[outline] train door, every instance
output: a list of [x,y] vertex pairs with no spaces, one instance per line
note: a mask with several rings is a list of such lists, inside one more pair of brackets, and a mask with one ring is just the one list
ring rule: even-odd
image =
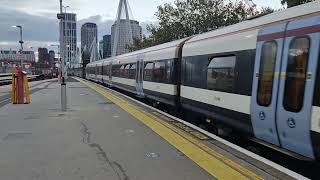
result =
[[102,83],[107,83],[107,79],[106,75],[107,69],[107,64],[104,62],[102,62],[102,74],[101,72],[102,76]]
[[136,87],[137,95],[142,97],[144,96],[143,89],[143,74],[144,64],[142,59],[139,59],[136,63]]
[[98,67],[97,65],[94,65],[95,72],[94,76],[94,80],[97,81]]
[[277,114],[277,123],[281,145],[285,148],[303,155],[307,157],[314,158],[310,135],[311,125],[311,117],[313,98],[319,51],[320,23],[320,17],[316,17],[308,19],[292,22],[289,23],[287,28],[284,49],[280,82],[278,103]]
[[108,73],[109,77],[109,85],[112,86],[112,61],[110,61],[108,67],[107,65],[108,69],[109,75]]
[[284,34],[277,37],[273,37],[272,34],[284,32],[286,28],[286,24],[281,24],[273,27],[260,30],[258,34],[258,39],[256,51],[255,75],[253,81],[252,95],[251,104],[251,113],[252,123],[254,131],[255,137],[276,145],[280,145],[277,131],[276,122],[276,114],[279,80],[277,77],[280,71],[281,62],[282,56],[282,52],[284,41]]
[[[276,126],[279,139],[279,144],[284,148],[310,158],[314,158],[310,135],[311,123],[311,117],[313,97],[319,52],[320,22],[320,16],[308,19],[291,22],[287,24],[286,30],[282,33],[271,34],[270,37],[284,36],[283,41],[284,42],[283,47],[280,73],[274,72],[274,79],[278,79],[278,89],[271,93],[277,93],[277,98],[275,117]],[[264,118],[265,111],[252,107],[252,113],[256,114],[255,119],[256,123],[259,117],[261,122]],[[254,126],[255,132],[259,129]],[[259,92],[259,87],[255,89]]]

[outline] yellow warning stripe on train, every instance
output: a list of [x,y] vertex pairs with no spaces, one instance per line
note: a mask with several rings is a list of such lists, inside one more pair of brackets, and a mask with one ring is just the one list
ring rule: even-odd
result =
[[239,180],[246,179],[264,179],[237,163],[231,160],[219,153],[214,151],[206,145],[197,140],[189,134],[175,126],[162,120],[155,116],[150,113],[146,112],[134,105],[129,103],[125,100],[115,95],[106,89],[93,83],[83,80],[79,78],[76,78],[77,80],[91,88],[126,111],[146,125],[176,148],[183,153],[202,168],[217,179],[222,179],[231,180],[235,179]]

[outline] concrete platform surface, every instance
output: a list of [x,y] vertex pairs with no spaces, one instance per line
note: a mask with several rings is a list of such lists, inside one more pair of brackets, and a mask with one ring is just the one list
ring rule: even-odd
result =
[[[0,86],[0,108],[2,103],[3,105],[4,101],[7,101],[7,99],[11,98],[11,93],[12,85],[3,85],[5,86]],[[46,80],[45,80],[29,82],[29,86],[30,90],[34,89],[39,85],[43,85],[44,83],[48,83],[53,82],[58,80],[56,79],[48,79]]]
[[[269,163],[264,162],[238,149],[202,133],[198,130],[187,126],[174,118],[159,112],[123,95],[97,84],[77,78],[73,78],[68,81],[68,112],[60,112],[60,86],[56,80],[38,82],[32,85],[31,105],[13,105],[6,102],[0,104],[0,179],[11,180],[31,180],[35,179],[56,180],[60,179],[73,180],[91,179],[124,180],[161,180],[165,179],[180,180],[243,179],[304,179],[293,172],[289,172]],[[7,96],[5,92],[1,97]]]
[[64,113],[59,110],[59,86],[58,82],[38,84],[39,90],[31,95],[31,105],[14,105],[8,104],[0,108],[0,179],[9,180],[26,180],[33,179],[58,180],[68,179],[73,180],[86,179],[129,180],[176,179],[205,180],[216,179],[203,169],[134,117],[86,86],[78,82],[69,82],[68,87],[68,112]]

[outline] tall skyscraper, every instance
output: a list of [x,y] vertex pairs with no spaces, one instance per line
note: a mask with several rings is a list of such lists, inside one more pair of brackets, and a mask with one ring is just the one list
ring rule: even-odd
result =
[[48,57],[48,49],[46,48],[38,48],[38,62],[43,62],[49,59],[47,59]]
[[99,50],[101,58],[104,58],[102,59],[106,58],[111,57],[111,35],[104,35],[102,40],[99,43]]
[[63,26],[63,36],[64,44],[65,48],[61,48],[63,49],[62,55],[63,53],[63,57],[69,65],[69,67],[74,66],[72,65],[76,63],[76,55],[77,45],[77,41],[76,18],[76,14],[72,13],[64,13],[65,18],[63,19],[62,24],[63,22],[62,28]]
[[99,59],[103,59],[103,40],[102,40],[100,41],[99,42]]
[[[86,23],[82,25],[81,30],[81,48],[83,64],[84,66],[90,62],[90,60],[92,53],[96,53],[98,52],[97,47],[97,25],[93,23]],[[98,58],[98,56],[95,57]]]
[[49,57],[50,63],[53,63],[55,58],[55,52],[52,50],[50,50],[49,53]]
[[116,20],[112,27],[111,32],[111,40],[112,44],[111,46],[112,56],[114,56],[122,54],[128,52],[127,45],[131,45],[133,43],[133,39],[137,38],[141,40],[142,33],[142,29],[138,21],[131,19],[130,18],[130,7],[128,1],[129,0],[120,0]]
[[[126,46],[131,44],[128,39],[128,36],[130,36],[128,33],[127,29],[126,31],[127,26],[126,24],[126,20],[122,19],[120,21],[119,37],[117,50],[116,56],[117,55],[123,54],[129,52],[127,48],[126,50]],[[131,27],[133,39],[135,38],[140,39],[142,38],[142,29],[138,21],[132,20],[130,20]],[[113,51],[115,38],[115,33],[117,24],[116,23],[112,25],[111,34],[112,34],[111,41],[111,51]]]

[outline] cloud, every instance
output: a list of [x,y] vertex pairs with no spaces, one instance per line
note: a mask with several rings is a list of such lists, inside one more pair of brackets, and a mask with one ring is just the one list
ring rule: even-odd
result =
[[[91,22],[97,24],[98,28],[98,40],[101,40],[103,35],[110,34],[111,34],[111,26],[113,25],[114,21],[115,20],[105,19],[104,18],[104,17],[100,15],[95,15],[97,16],[92,16],[88,18],[80,20],[77,25],[78,37],[79,42],[80,40],[80,30],[82,25],[87,22]],[[147,21],[145,22],[140,22],[140,24],[142,27],[142,34],[148,35],[147,29],[147,25],[150,24],[155,24],[155,22]]]
[[[39,47],[43,47],[53,43],[57,43],[59,38],[58,25],[58,20],[56,19],[56,15],[49,12],[45,15],[34,15],[23,12],[19,10],[0,7],[0,49],[4,49],[11,48],[17,49],[17,42],[19,39],[19,29],[11,27],[14,25],[23,25],[23,39],[25,43],[24,46],[27,50],[27,47],[32,46],[36,48]],[[87,22],[92,22],[98,24],[98,40],[102,39],[102,36],[106,34],[111,34],[111,27],[114,22],[114,19],[106,19],[105,16],[100,15],[96,15],[88,18],[79,20],[77,23],[77,39],[79,44],[81,32],[80,31],[82,25]],[[147,33],[146,29],[146,25],[153,22],[141,22],[143,30],[143,34]]]
[[11,10],[3,8],[0,8],[0,41],[11,41],[18,40],[19,36],[19,32],[17,28],[11,27],[14,25],[19,25],[23,26],[23,34],[24,40],[45,41],[52,41],[58,39],[58,31],[54,31],[58,26],[58,20],[52,19],[42,16],[31,15],[15,10]]

